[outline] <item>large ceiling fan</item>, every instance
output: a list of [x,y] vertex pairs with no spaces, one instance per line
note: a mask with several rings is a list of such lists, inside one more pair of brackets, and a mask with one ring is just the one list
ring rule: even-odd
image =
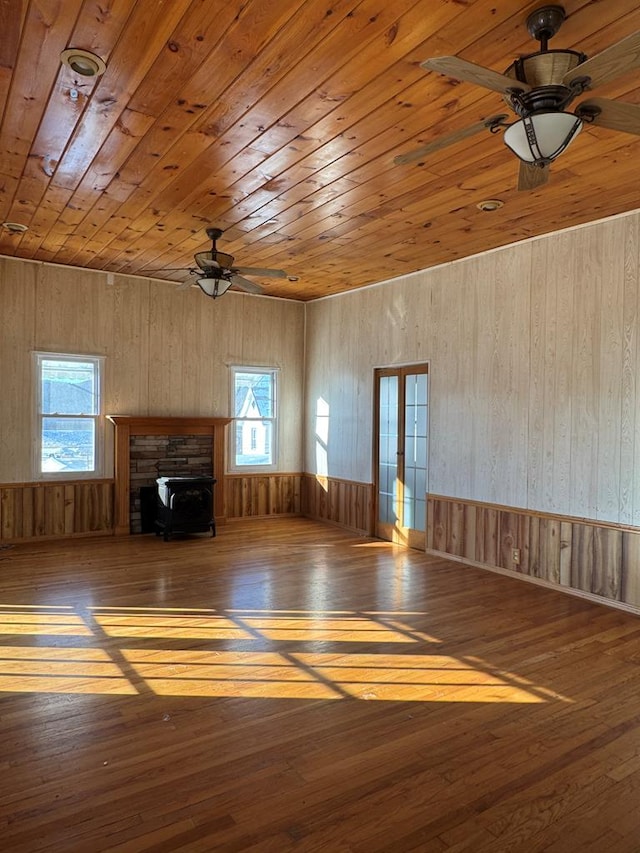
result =
[[519,190],[533,189],[548,181],[549,166],[567,147],[579,132],[584,122],[627,133],[640,135],[640,105],[601,98],[591,98],[578,104],[573,113],[566,111],[571,102],[586,91],[608,82],[625,73],[640,66],[640,31],[630,35],[591,58],[578,51],[548,49],[548,42],[557,32],[565,18],[563,6],[546,5],[531,13],[526,21],[529,34],[540,42],[540,50],[519,58],[502,74],[455,56],[429,58],[420,65],[424,68],[501,93],[508,106],[519,118],[510,122],[508,114],[496,114],[468,127],[441,137],[411,152],[397,156],[394,161],[398,166],[414,162],[486,129],[493,133],[504,130],[504,142],[521,159],[518,185]]
[[[249,275],[265,278],[288,278],[287,274],[284,270],[234,266],[234,257],[229,254],[218,251],[217,246],[217,241],[223,234],[222,228],[210,227],[205,230],[207,235],[212,242],[211,250],[195,253],[194,259],[197,266],[187,269],[188,273],[197,278],[197,284],[205,294],[214,299],[222,295],[232,286],[246,292],[258,294],[264,292],[262,287],[244,276]],[[178,268],[166,268],[149,271],[152,272],[177,272]],[[185,288],[190,287],[193,283],[190,279],[179,286]]]

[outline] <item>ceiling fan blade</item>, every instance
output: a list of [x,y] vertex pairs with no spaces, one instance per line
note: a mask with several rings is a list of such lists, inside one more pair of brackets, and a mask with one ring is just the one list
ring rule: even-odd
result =
[[180,291],[185,290],[191,287],[195,283],[191,280],[189,279],[179,284],[178,285],[176,289]]
[[255,283],[246,279],[234,272],[230,276],[230,280],[233,285],[246,292],[258,294],[265,293],[262,287]]
[[576,114],[590,123],[607,128],[632,134],[640,135],[640,105],[600,98],[594,98],[583,102],[576,107]]
[[565,75],[563,79],[563,85],[569,85],[575,78],[590,77],[589,89],[608,82],[633,69],[640,67],[640,31],[637,31],[577,66]]
[[232,270],[233,273],[237,273],[250,275],[254,275],[262,277],[277,278],[286,278],[287,274],[285,271],[277,269],[254,268],[244,267],[234,267]]
[[504,94],[512,89],[516,89],[527,92],[531,89],[529,85],[507,76],[455,56],[442,56],[428,59],[422,63],[420,67],[463,81],[469,82]]
[[483,130],[499,126],[507,119],[507,115],[498,115],[483,120],[475,124],[463,129],[455,131],[447,135],[442,136],[427,144],[406,154],[399,155],[394,158],[395,165],[404,165],[421,159],[426,156],[455,143],[478,133]]
[[535,189],[543,185],[548,181],[549,175],[549,166],[541,167],[526,163],[521,161],[518,178],[518,191],[530,190]]

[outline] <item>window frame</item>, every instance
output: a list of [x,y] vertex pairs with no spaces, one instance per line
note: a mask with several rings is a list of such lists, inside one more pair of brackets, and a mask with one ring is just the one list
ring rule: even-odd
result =
[[[278,465],[279,439],[278,441],[279,418],[280,368],[271,366],[239,365],[230,365],[230,415],[232,419],[228,433],[229,437],[228,460],[228,471],[236,473],[257,473],[276,470]],[[236,376],[240,373],[254,373],[260,375],[271,375],[272,393],[271,404],[273,413],[271,417],[244,418],[235,416]],[[271,421],[271,436],[270,445],[271,463],[238,464],[237,459],[238,425],[245,423],[261,423],[265,421]]]
[[[105,356],[91,354],[69,353],[45,351],[33,351],[33,370],[35,390],[34,401],[33,464],[34,479],[45,481],[96,480],[105,478],[105,419],[103,411],[104,391],[104,372]],[[43,396],[42,369],[43,363],[50,360],[65,362],[93,363],[98,398],[97,413],[93,415],[86,415],[43,412]],[[43,418],[58,415],[62,418],[76,418],[83,421],[94,421],[94,469],[90,471],[68,470],[50,472],[41,470],[42,452]]]

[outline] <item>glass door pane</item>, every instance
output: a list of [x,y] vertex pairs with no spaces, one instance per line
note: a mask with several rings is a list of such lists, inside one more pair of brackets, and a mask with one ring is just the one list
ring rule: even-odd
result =
[[397,520],[396,507],[397,495],[398,455],[398,376],[381,376],[379,380],[378,469],[378,521],[384,523],[395,524]]
[[403,526],[420,531],[426,531],[426,483],[427,461],[427,408],[428,400],[427,373],[405,375],[404,442],[404,481]]

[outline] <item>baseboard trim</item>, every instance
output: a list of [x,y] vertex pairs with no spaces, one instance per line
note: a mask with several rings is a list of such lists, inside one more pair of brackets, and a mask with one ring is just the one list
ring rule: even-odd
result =
[[640,616],[640,607],[613,599],[609,599],[586,591],[579,590],[569,586],[559,585],[541,578],[524,574],[500,567],[481,563],[462,557],[431,549],[426,549],[426,554],[464,565],[484,570],[542,587],[549,590],[565,594],[588,601],[588,602],[616,609],[633,615]]

